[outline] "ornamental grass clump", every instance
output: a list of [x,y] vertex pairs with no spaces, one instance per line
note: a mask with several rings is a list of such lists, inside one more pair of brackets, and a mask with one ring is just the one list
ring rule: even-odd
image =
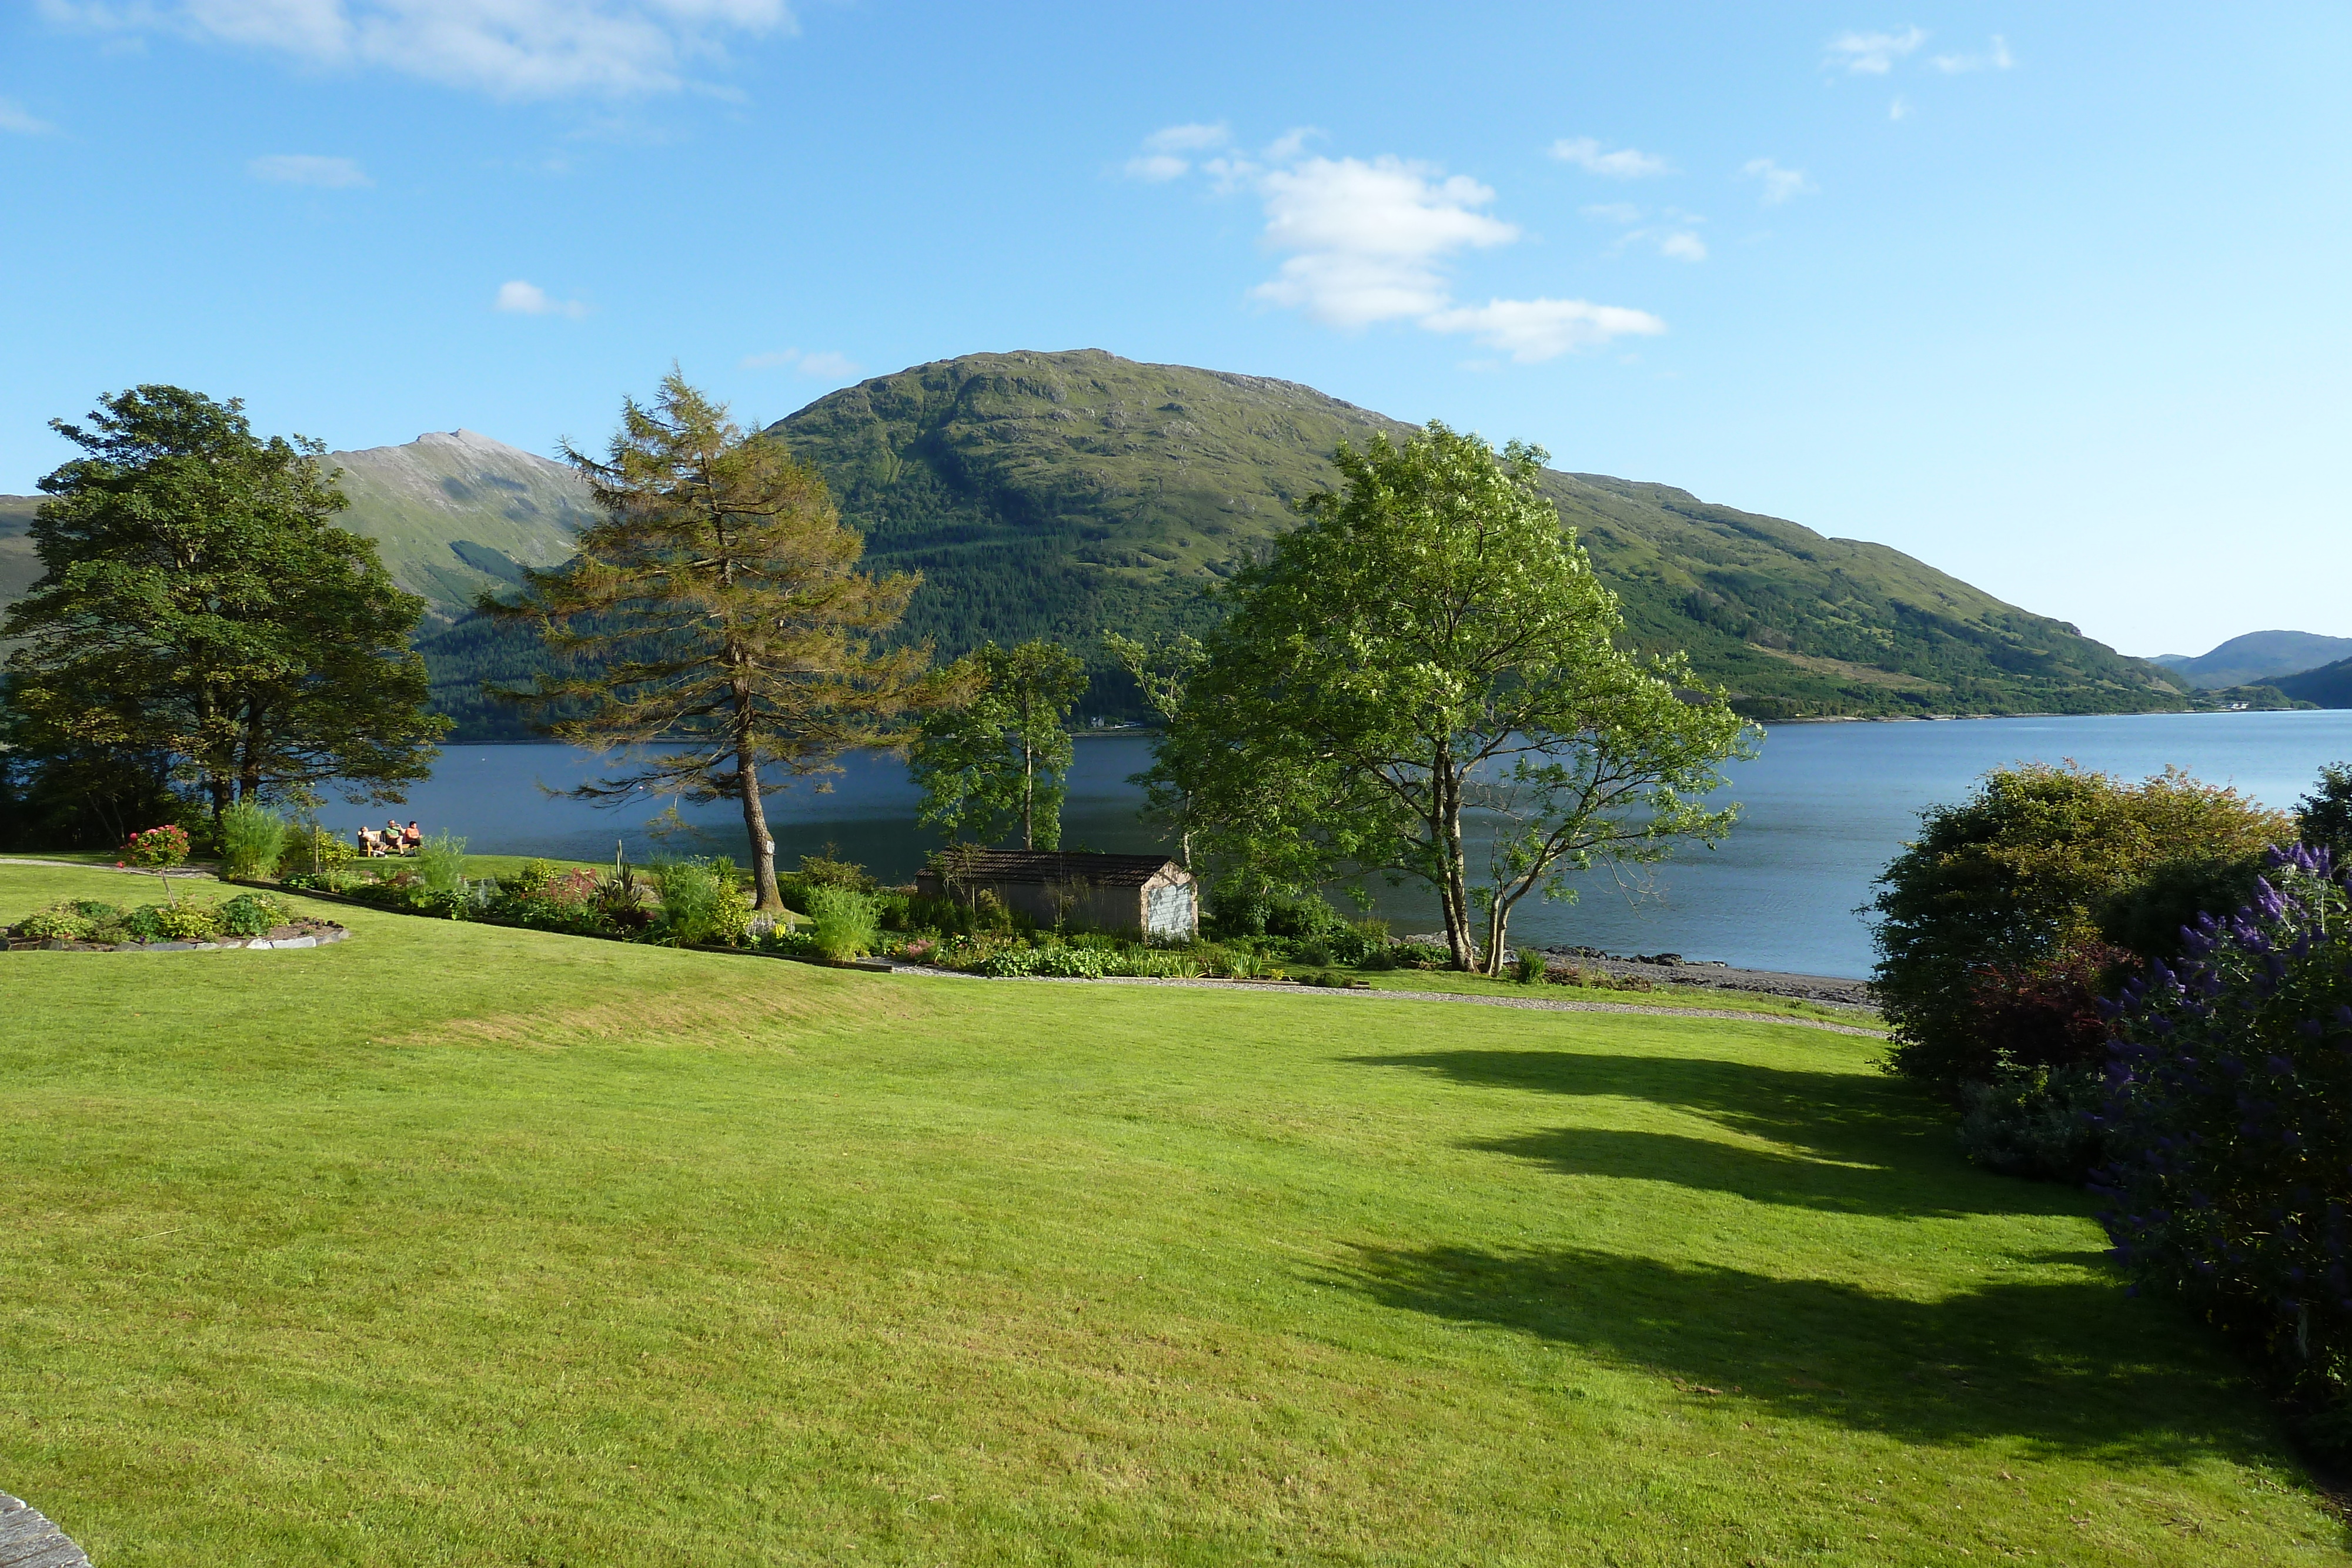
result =
[[283,818],[249,800],[234,803],[221,813],[218,827],[224,876],[248,880],[268,876],[276,870],[289,836],[289,825]]
[[2206,915],[2183,933],[2183,959],[2178,970],[2158,960],[2122,989],[2102,1125],[2108,1158],[2091,1184],[2109,1203],[2099,1218],[2114,1241],[2113,1258],[2143,1287],[2175,1293],[2245,1346],[2291,1406],[2308,1439],[2338,1455],[2352,1451],[2352,904],[2325,850],[2275,852],[2251,903],[2225,919]]
[[811,923],[810,940],[816,954],[829,963],[846,963],[877,951],[879,942],[878,919],[873,898],[844,885],[818,883],[806,886],[803,895]]
[[423,886],[429,892],[446,898],[465,892],[465,872],[467,841],[442,830],[424,841],[416,852],[416,871]]

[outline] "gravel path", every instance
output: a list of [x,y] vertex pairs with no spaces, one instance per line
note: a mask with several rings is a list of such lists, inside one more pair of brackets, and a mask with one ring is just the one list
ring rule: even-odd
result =
[[[1341,998],[1433,1001],[1533,1010],[1628,1014],[1660,1017],[1719,1019],[1734,1021],[1772,1023],[1873,1039],[1888,1038],[1881,1030],[1752,1010],[1682,1008],[1533,998],[1482,996],[1450,992],[1309,987],[1291,983],[1120,977],[1091,980],[1049,977],[1018,977],[1037,983],[1075,985],[1166,987]],[[891,965],[892,973],[968,979],[983,977],[920,965]]]

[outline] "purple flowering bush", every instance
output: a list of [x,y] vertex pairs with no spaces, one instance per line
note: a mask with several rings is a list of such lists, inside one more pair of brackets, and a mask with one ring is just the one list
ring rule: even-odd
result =
[[2135,1286],[2175,1292],[2247,1347],[2301,1415],[2310,1437],[2338,1451],[2352,1448],[2352,901],[2324,849],[2273,852],[2252,903],[2226,918],[2204,915],[2188,931],[2179,969],[2158,961],[2125,985],[2116,1010],[2104,1119],[2107,1162],[2090,1185],[2109,1205],[2099,1217]]

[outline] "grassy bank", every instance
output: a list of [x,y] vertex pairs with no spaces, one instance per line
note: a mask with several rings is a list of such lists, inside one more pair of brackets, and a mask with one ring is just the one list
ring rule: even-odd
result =
[[[1201,991],[877,977],[333,908],[356,939],[310,953],[7,956],[0,1051],[11,1111],[0,1127],[0,1486],[35,1500],[105,1563],[1912,1563],[2030,1552],[2051,1562],[2333,1563],[2345,1552],[2256,1400],[2197,1329],[2163,1303],[2123,1298],[2077,1194],[1984,1176],[1959,1163],[1944,1117],[1867,1065],[1875,1042],[1780,1025]],[[0,865],[0,914],[116,890],[106,873]]]

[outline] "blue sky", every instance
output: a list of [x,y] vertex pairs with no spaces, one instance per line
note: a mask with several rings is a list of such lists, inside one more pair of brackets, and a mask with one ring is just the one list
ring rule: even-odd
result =
[[2275,625],[2352,636],[2352,307],[2345,287],[2352,247],[2352,12],[2332,5],[1438,5],[916,6],[879,0],[21,0],[0,16],[0,490],[24,492],[68,453],[45,424],[129,383],[163,380],[246,399],[259,425],[357,447],[463,425],[538,451],[606,434],[622,394],[646,392],[670,362],[764,421],[858,377],[971,350],[1076,348],[1289,378],[1392,414],[1539,441],[1560,466],[1646,479],[1899,549],[2133,653],[2196,652],[2236,632]]

